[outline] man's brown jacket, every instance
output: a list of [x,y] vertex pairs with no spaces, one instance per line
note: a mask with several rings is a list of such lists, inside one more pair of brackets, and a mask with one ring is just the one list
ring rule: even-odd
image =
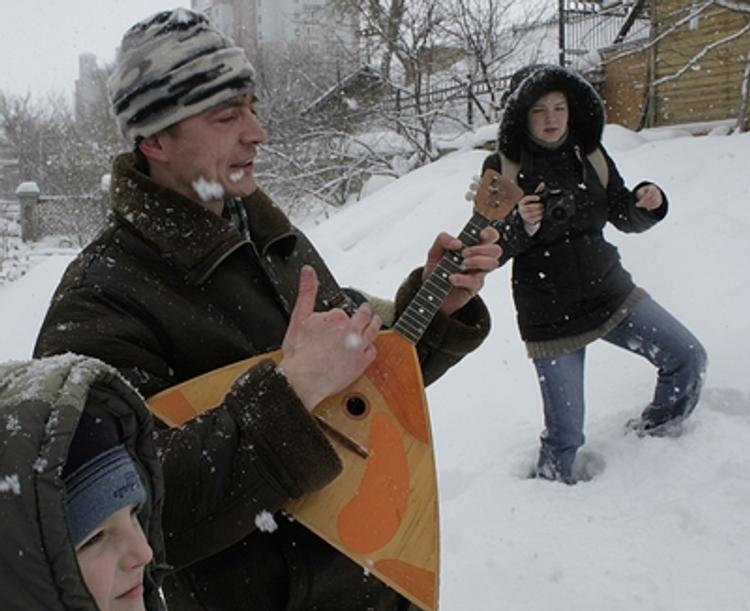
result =
[[[295,301],[300,266],[313,264],[321,281],[317,310],[340,305],[343,294],[313,246],[260,189],[243,201],[253,239],[249,239],[230,221],[151,181],[131,154],[116,158],[112,178],[112,223],[69,266],[54,296],[35,347],[35,356],[72,352],[98,357],[114,366],[146,396],[221,366],[279,348]],[[168,560],[177,571],[164,585],[168,603],[175,609],[280,609],[400,609],[393,593],[337,552],[296,524],[276,515],[279,528],[272,534],[256,530],[255,518],[262,510],[275,514],[287,500],[321,488],[338,475],[341,465],[335,451],[272,361],[263,361],[244,374],[218,408],[179,429],[161,429],[156,437],[165,471],[166,496],[163,518]],[[489,313],[477,297],[450,318],[439,313],[417,346],[427,384],[480,344],[489,331]],[[394,305],[396,314],[404,309],[421,283],[421,270],[415,270],[401,287]]]

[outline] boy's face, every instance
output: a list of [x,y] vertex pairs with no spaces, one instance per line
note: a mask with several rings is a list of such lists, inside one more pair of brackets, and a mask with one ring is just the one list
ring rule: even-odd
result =
[[76,554],[82,577],[97,605],[101,611],[145,611],[143,578],[145,566],[152,560],[153,554],[138,520],[135,505],[123,508],[111,515],[76,548]]
[[267,134],[260,124],[255,113],[256,98],[248,95],[242,95],[229,102],[218,105],[186,119],[160,134],[159,139],[167,159],[172,188],[196,201],[204,203],[231,197],[243,197],[251,194],[257,187],[253,173],[259,145],[267,141]]

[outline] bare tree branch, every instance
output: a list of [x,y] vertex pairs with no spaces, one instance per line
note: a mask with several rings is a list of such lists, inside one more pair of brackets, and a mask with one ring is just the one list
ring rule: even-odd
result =
[[723,8],[733,11],[741,12],[746,13],[750,13],[750,6],[745,2],[741,3],[728,0],[715,0],[715,4]]
[[714,4],[717,0],[708,0],[696,6],[683,17],[674,22],[657,36],[653,37],[647,42],[633,48],[611,56],[607,59],[606,63],[612,63],[635,54],[641,53],[654,47],[664,40],[672,35],[680,28],[702,14],[706,10]]
[[673,80],[677,79],[695,65],[709,53],[715,49],[731,42],[744,35],[745,33],[750,32],[750,21],[737,31],[729,35],[715,41],[707,45],[703,48],[689,60],[678,70],[674,73],[660,78],[653,81],[652,86],[654,87]]
[[741,93],[741,101],[739,109],[736,127],[736,130],[740,132],[747,132],[749,127],[748,114],[750,94],[750,53],[748,53],[747,64],[746,64],[740,89]]

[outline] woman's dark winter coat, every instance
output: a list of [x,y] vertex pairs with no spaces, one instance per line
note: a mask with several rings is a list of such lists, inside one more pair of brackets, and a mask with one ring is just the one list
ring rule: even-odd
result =
[[[593,331],[605,323],[623,303],[635,287],[629,273],[622,266],[617,248],[604,239],[603,230],[608,221],[624,232],[642,232],[663,219],[667,212],[666,196],[661,207],[654,211],[637,208],[635,190],[627,189],[613,161],[600,145],[604,116],[602,103],[594,89],[578,75],[556,66],[532,66],[521,71],[514,77],[512,93],[507,99],[498,137],[499,149],[505,157],[521,165],[516,180],[526,194],[534,193],[541,181],[548,189],[556,188],[573,198],[559,222],[547,215],[534,235],[530,237],[516,208],[500,225],[503,261],[513,258],[512,286],[521,336],[527,342],[542,342],[575,336]],[[528,135],[528,110],[539,97],[553,91],[562,91],[567,97],[569,109],[569,135],[561,147],[551,150],[533,142]],[[609,171],[607,184],[603,185],[587,156],[598,148],[602,149]],[[485,159],[483,171],[489,168],[502,172],[501,156],[496,153]],[[548,200],[545,207],[548,211],[552,201]]]
[[[65,273],[44,322],[35,351],[38,356],[70,351],[97,356],[119,368],[146,396],[210,370],[280,347],[297,291],[299,270],[303,263],[313,264],[321,281],[317,309],[341,305],[342,293],[311,244],[260,190],[242,202],[253,240],[247,239],[229,220],[216,216],[199,205],[152,182],[130,154],[115,160],[112,186],[114,219],[111,227],[83,251]],[[169,605],[182,609],[270,609],[346,611],[363,608],[395,609],[395,594],[301,526],[277,515],[278,530],[273,533],[256,531],[255,518],[261,511],[276,513],[288,500],[321,488],[338,475],[342,466],[334,449],[273,362],[266,359],[243,375],[218,408],[178,429],[160,430],[157,437],[164,466],[166,486],[164,521],[168,561],[179,570],[164,583]],[[489,314],[480,299],[475,299],[450,318],[439,313],[417,347],[426,381],[431,381],[480,344],[489,330]],[[400,290],[394,307],[400,313],[420,286],[420,272],[414,272]]]
[[0,607],[5,611],[98,611],[81,577],[65,514],[64,487],[61,474],[72,438],[84,409],[117,432],[135,461],[147,491],[147,502],[139,513],[139,519],[154,553],[154,561],[145,569],[144,586],[147,611],[161,611],[164,607],[158,592],[164,573],[164,551],[160,515],[163,497],[161,471],[152,438],[153,421],[142,399],[111,367],[93,359],[70,354],[36,361],[8,363],[0,366],[0,554]]

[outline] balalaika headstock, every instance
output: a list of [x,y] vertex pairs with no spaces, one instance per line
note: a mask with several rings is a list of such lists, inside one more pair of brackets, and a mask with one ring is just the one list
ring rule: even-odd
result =
[[521,188],[513,181],[493,170],[489,169],[482,174],[481,182],[472,184],[472,190],[476,192],[473,198],[475,212],[490,221],[503,219],[514,207],[524,194]]

